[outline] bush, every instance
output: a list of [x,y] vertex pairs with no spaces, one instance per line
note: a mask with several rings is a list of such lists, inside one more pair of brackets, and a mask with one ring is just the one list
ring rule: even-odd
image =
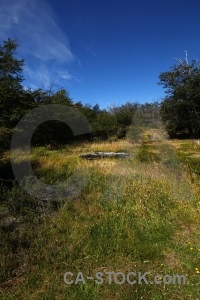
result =
[[0,127],[0,151],[6,150],[10,148],[11,138],[12,138],[13,130],[5,127]]

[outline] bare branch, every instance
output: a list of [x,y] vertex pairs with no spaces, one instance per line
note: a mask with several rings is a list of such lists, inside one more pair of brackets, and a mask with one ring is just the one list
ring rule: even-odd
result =
[[174,59],[178,60],[181,65],[183,63],[182,60],[183,59],[175,58]]

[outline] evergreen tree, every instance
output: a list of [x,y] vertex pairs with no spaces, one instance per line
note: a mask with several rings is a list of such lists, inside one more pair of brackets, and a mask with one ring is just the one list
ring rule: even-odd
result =
[[25,97],[21,83],[23,80],[22,74],[24,62],[24,60],[18,60],[15,56],[18,45],[16,40],[11,40],[9,37],[8,40],[4,41],[4,45],[0,47],[0,125],[9,128],[13,127],[20,118],[24,113],[23,107],[26,102]]

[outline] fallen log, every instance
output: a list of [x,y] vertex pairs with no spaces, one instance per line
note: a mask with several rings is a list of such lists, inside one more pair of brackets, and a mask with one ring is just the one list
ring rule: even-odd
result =
[[123,152],[117,152],[119,153],[113,152],[93,152],[95,153],[83,154],[79,155],[79,157],[90,160],[93,159],[103,158],[110,157],[117,157],[115,158],[124,157],[129,157],[130,155],[130,154]]

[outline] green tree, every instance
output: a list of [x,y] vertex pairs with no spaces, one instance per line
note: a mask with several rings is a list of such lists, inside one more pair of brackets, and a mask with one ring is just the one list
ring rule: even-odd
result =
[[95,119],[92,124],[92,127],[94,136],[99,137],[105,139],[109,138],[112,134],[116,132],[116,118],[109,113],[109,112],[104,109],[98,112]]
[[[70,142],[75,140],[72,131],[65,123],[56,120],[52,120],[41,124],[36,130],[33,136],[32,141],[32,145],[51,145],[56,146]],[[43,105],[58,104],[73,107],[74,105],[72,100],[69,96],[68,92],[63,88],[53,92],[53,86],[52,84],[48,90],[38,89],[31,93],[34,98],[35,104],[38,106]],[[71,117],[73,121],[76,116],[72,114],[67,116],[69,118]]]
[[121,127],[125,127],[130,125],[132,121],[134,115],[137,109],[138,105],[137,103],[126,102],[126,103],[121,106],[116,106],[110,107],[110,109],[109,110],[112,115],[115,116],[117,124],[118,124],[119,128]]
[[160,81],[159,84],[163,86],[166,90],[167,95],[163,100],[161,107],[161,112],[162,118],[165,124],[169,134],[172,137],[179,133],[184,131],[188,133],[190,137],[200,137],[200,70],[197,64],[194,60],[189,65],[187,61],[181,61],[181,59],[179,64],[172,67],[170,71],[166,72],[162,72],[159,77]]
[[20,118],[24,113],[23,107],[24,109],[27,105],[26,104],[26,98],[21,83],[23,80],[22,74],[24,62],[24,60],[18,60],[15,56],[18,45],[16,40],[11,40],[9,37],[8,40],[4,42],[3,46],[0,46],[0,125],[9,128],[13,127]]

